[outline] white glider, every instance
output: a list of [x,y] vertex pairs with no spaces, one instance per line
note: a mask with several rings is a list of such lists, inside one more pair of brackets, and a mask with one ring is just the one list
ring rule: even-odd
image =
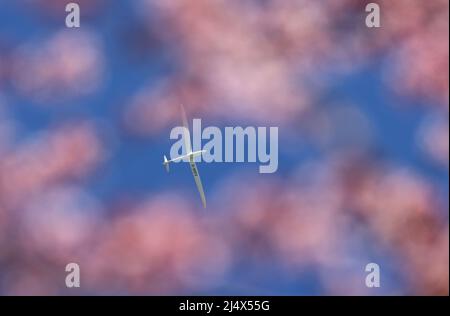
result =
[[185,112],[183,107],[181,104],[180,108],[182,117],[183,125],[183,130],[184,134],[183,136],[186,150],[187,154],[178,157],[173,159],[168,160],[164,154],[164,159],[163,164],[165,167],[167,172],[169,172],[169,163],[179,161],[189,157],[189,162],[196,185],[201,197],[202,203],[204,208],[206,208],[206,200],[204,191],[203,186],[199,174],[198,169],[195,163],[194,158],[195,157],[202,154],[206,150],[201,150],[193,152],[191,148],[191,144],[190,137],[189,127]]

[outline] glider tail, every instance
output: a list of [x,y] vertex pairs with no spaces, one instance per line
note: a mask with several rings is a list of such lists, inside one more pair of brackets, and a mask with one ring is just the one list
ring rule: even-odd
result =
[[164,160],[163,164],[167,172],[169,172],[169,161],[167,159],[165,155],[164,156]]

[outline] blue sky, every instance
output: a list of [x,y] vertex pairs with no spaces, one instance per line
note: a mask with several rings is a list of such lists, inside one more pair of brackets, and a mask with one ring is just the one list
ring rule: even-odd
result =
[[[122,117],[127,98],[144,87],[158,82],[175,71],[178,62],[163,45],[155,47],[150,56],[140,57],[139,62],[134,62],[116,32],[130,31],[123,36],[129,36],[139,25],[141,17],[134,11],[131,1],[110,1],[110,8],[93,18],[83,19],[83,26],[96,31],[105,46],[107,75],[99,90],[91,95],[71,100],[62,106],[43,107],[20,95],[8,86],[0,91],[10,106],[9,110],[21,128],[18,141],[31,136],[56,122],[78,118],[87,118],[97,121],[100,128],[116,138],[111,155],[87,182],[86,186],[99,199],[106,202],[113,200],[123,191],[133,198],[147,197],[162,191],[175,189],[196,196],[195,186],[188,167],[179,164],[172,167],[173,172],[167,175],[162,165],[162,156],[170,152],[169,127],[153,137],[140,137],[124,132]],[[381,70],[385,62],[383,56],[378,56],[371,63],[350,74],[318,73],[318,78],[322,78],[327,82],[323,99],[323,106],[337,106],[344,102],[350,102],[358,107],[369,119],[373,127],[375,144],[378,153],[390,164],[409,168],[428,179],[442,193],[442,200],[448,204],[448,171],[438,167],[424,157],[414,141],[423,118],[430,113],[429,101],[396,96],[383,82]],[[314,266],[309,268],[296,278],[289,274],[276,262],[254,263],[244,257],[229,274],[227,280],[231,285],[246,279],[250,283],[269,290],[266,294],[285,294],[298,293],[319,294],[323,289],[319,288]],[[41,40],[64,26],[63,22],[53,19],[43,20],[43,16],[23,7],[16,1],[0,0],[0,40],[13,47],[29,40]],[[301,163],[325,158],[330,153],[314,146],[305,139],[299,139],[301,145],[292,150],[293,137],[288,133],[292,130],[280,128],[279,159],[279,169],[277,174],[263,177],[288,177]],[[259,172],[256,164],[199,164],[199,170],[208,192],[213,192],[222,179],[230,174]],[[225,282],[214,290],[218,294],[228,294],[231,290]],[[233,285],[231,292],[237,294],[248,293],[244,285],[241,290]],[[203,121],[204,125],[218,125],[223,128],[224,123]],[[270,271],[265,278],[260,278],[262,271]],[[395,269],[392,269],[392,279],[395,280]],[[388,258],[386,266],[390,265]]]

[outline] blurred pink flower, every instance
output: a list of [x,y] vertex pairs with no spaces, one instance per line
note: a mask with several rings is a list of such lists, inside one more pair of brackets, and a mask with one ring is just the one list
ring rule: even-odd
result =
[[91,93],[97,89],[103,77],[104,67],[104,58],[100,42],[93,34],[87,31],[70,32],[71,30],[61,30],[43,43],[41,41],[29,42],[20,47],[14,56],[11,74],[13,84],[20,92],[40,103],[48,104],[74,97]]

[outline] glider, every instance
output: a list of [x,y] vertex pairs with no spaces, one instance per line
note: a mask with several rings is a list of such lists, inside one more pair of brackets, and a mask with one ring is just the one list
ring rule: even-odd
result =
[[164,154],[164,159],[163,164],[167,172],[169,172],[169,162],[176,162],[184,159],[189,157],[189,162],[194,179],[201,198],[202,203],[204,208],[206,208],[206,200],[204,191],[202,183],[199,174],[198,169],[195,163],[194,158],[195,157],[202,154],[206,150],[201,150],[193,152],[191,148],[191,144],[190,137],[189,127],[185,112],[183,107],[181,104],[180,108],[182,117],[184,138],[185,146],[187,154],[178,157],[173,159],[168,160]]

